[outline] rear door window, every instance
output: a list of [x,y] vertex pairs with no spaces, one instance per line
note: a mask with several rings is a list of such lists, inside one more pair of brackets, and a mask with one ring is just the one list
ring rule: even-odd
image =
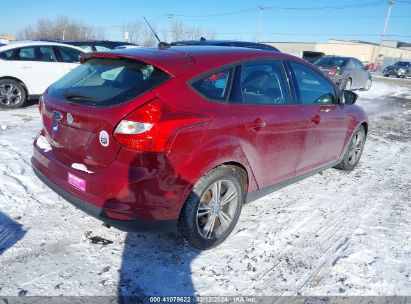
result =
[[49,95],[72,102],[93,106],[110,106],[123,103],[144,93],[150,90],[169,79],[169,75],[153,66],[143,62],[125,59],[91,58],[67,74],[50,87],[49,91]]
[[213,72],[192,83],[192,87],[198,92],[202,95],[209,99],[212,99],[222,101],[226,101],[229,89],[232,72],[232,68],[224,70],[217,72]]
[[290,98],[288,84],[281,61],[267,60],[268,61],[253,62],[244,64],[242,68],[241,79],[241,94],[243,103],[250,104],[273,105],[277,104],[282,105],[290,103]]
[[79,61],[79,57],[82,53],[81,51],[74,49],[66,47],[63,47],[59,46],[58,49],[60,53],[62,61],[68,63],[78,63]]
[[55,54],[54,53],[52,47],[48,46],[43,46],[38,48],[39,56],[39,61],[48,62],[55,62],[56,60]]
[[27,61],[34,61],[36,60],[36,56],[35,47],[25,47],[17,50],[16,60]]

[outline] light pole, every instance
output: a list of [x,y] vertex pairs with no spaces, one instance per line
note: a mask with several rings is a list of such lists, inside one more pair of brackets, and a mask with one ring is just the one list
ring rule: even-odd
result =
[[262,35],[263,19],[263,14],[265,7],[263,6],[259,6],[259,18],[257,31],[256,36],[256,42],[259,42],[260,38],[261,33]]
[[377,53],[376,64],[378,60],[379,60],[381,48],[383,42],[384,36],[385,36],[388,25],[389,20],[392,8],[392,7],[394,4],[394,0],[388,0],[389,7],[388,10],[387,15],[385,21],[384,28],[381,37],[380,42]]

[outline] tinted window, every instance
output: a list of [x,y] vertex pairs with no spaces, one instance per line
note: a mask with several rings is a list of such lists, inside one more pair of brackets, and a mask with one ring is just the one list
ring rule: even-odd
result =
[[342,67],[347,63],[347,59],[339,57],[322,57],[316,61],[315,64],[315,65],[320,66],[335,66]]
[[364,68],[363,64],[358,60],[353,60],[356,70],[357,69],[363,70]]
[[88,60],[67,74],[50,87],[49,94],[58,98],[87,105],[98,106],[109,106],[122,103],[138,96],[171,78],[166,73],[152,66],[142,62],[129,60],[93,58]]
[[300,99],[301,104],[331,104],[336,103],[335,92],[334,87],[323,77],[315,71],[301,64],[291,62],[291,66],[294,72],[297,83]]
[[395,66],[404,67],[409,67],[410,65],[410,63],[406,62],[398,62],[394,64]]
[[11,60],[13,55],[14,50],[7,50],[9,51],[4,51],[0,53],[0,59],[7,60]]
[[213,73],[206,76],[192,83],[193,88],[206,97],[211,99],[222,100],[220,101],[226,100],[228,92],[232,71],[232,69],[229,69]]
[[38,59],[39,61],[50,62],[55,62],[56,60],[54,53],[51,47],[47,46],[42,46],[44,47],[39,47],[38,50],[39,54],[38,55]]
[[61,56],[63,62],[71,63],[75,63],[79,62],[79,56],[82,54],[81,51],[75,49],[64,47],[58,47],[58,48],[60,52]]
[[288,84],[286,80],[281,61],[264,61],[260,62],[245,63],[242,68],[241,81],[241,93],[243,102],[249,104],[263,104],[267,105],[278,104],[286,104],[290,103],[288,88]]
[[26,48],[21,48],[17,50],[17,53],[16,60],[31,61],[35,61],[36,59],[35,52],[35,48],[33,47],[24,47]]
[[99,45],[95,45],[96,51],[106,51],[111,49],[104,46]]
[[356,69],[356,67],[353,61],[354,60],[349,60],[348,65],[347,63],[347,68],[352,69]]
[[92,46],[88,45],[78,45],[76,46],[82,49],[86,52],[92,52],[93,50]]

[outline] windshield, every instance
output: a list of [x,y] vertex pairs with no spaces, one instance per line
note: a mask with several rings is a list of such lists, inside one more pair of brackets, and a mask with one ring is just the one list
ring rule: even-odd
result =
[[347,59],[339,57],[323,57],[319,59],[314,63],[317,66],[325,66],[342,67],[346,65]]
[[171,78],[169,75],[153,66],[143,62],[125,59],[91,58],[67,74],[50,87],[48,93],[49,95],[57,98],[92,106],[109,106],[123,103],[146,92],[167,80]]

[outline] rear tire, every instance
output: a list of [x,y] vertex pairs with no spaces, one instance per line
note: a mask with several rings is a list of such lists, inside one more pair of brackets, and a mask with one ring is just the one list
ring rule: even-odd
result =
[[13,79],[2,79],[0,82],[0,109],[15,109],[21,107],[26,102],[27,98],[27,93],[23,85],[17,81]]
[[231,166],[227,166],[223,165],[214,169],[201,178],[195,185],[184,205],[181,212],[178,224],[179,231],[185,241],[194,248],[200,250],[205,250],[216,246],[223,242],[230,234],[238,221],[245,198],[244,182],[238,172]]
[[364,126],[361,125],[355,132],[352,137],[346,149],[344,156],[342,160],[335,168],[345,171],[351,171],[355,168],[359,161],[361,157],[366,139],[366,134]]

